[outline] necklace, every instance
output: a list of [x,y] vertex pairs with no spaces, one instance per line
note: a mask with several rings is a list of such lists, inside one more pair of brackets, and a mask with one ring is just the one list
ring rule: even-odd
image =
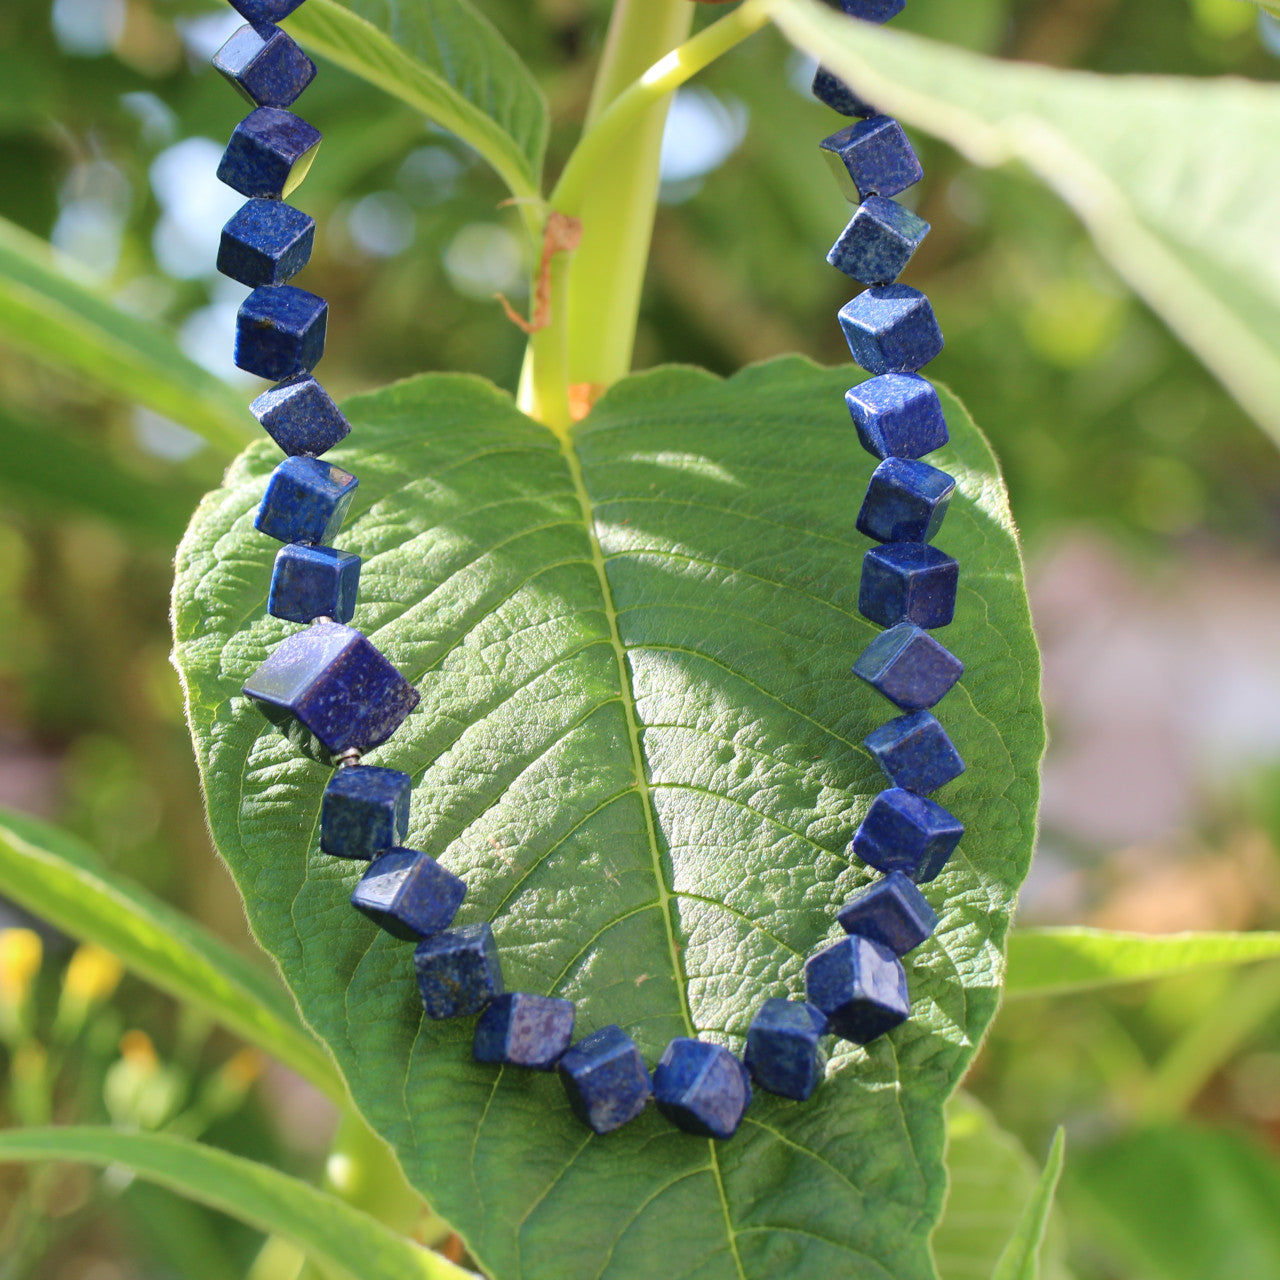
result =
[[[317,72],[313,62],[277,24],[303,0],[230,0],[246,22],[215,55],[214,64],[254,107],[232,134],[217,176],[249,199],[223,230],[217,268],[252,289],[236,317],[235,363],[275,384],[251,404],[254,415],[287,456],[269,478],[254,527],[282,543],[271,577],[267,612],[306,627],[287,638],[245,682],[244,691],[274,722],[301,722],[337,763],[321,799],[320,848],[327,855],[368,863],[351,896],[352,904],[393,937],[414,942],[413,962],[424,1011],[432,1020],[478,1015],[473,1046],[476,1061],[558,1072],[573,1110],[595,1133],[607,1133],[639,1115],[651,1099],[672,1122],[691,1133],[724,1139],[736,1132],[755,1086],[795,1101],[809,1098],[825,1074],[824,1035],[865,1044],[905,1021],[910,1005],[902,957],[931,936],[939,919],[917,886],[936,878],[963,834],[962,825],[927,795],[964,772],[963,763],[931,709],[955,685],[964,667],[928,633],[953,619],[958,575],[957,562],[932,546],[955,487],[951,476],[919,460],[949,439],[937,393],[917,372],[942,349],[942,337],[927,297],[896,281],[930,228],[893,198],[922,178],[919,161],[901,128],[820,67],[813,94],[854,122],[822,142],[857,210],[827,260],[867,288],[839,311],[839,321],[855,361],[874,376],[846,393],[861,445],[879,460],[855,525],[876,544],[864,557],[858,610],[884,629],[855,661],[853,672],[902,711],[864,740],[891,785],[874,798],[849,850],[884,876],[838,911],[845,936],[805,961],[805,999],[768,998],[751,1021],[741,1060],[720,1045],[687,1036],[671,1040],[651,1075],[633,1038],[614,1024],[575,1039],[575,1005],[558,997],[506,990],[490,924],[453,925],[467,886],[425,852],[406,848],[411,780],[404,772],[361,764],[362,753],[389,740],[420,700],[417,692],[352,622],[359,585],[361,557],[332,547],[359,481],[321,458],[351,427],[311,372],[323,354],[327,317],[324,300],[289,283],[311,257],[315,220],[284,201],[304,179],[321,134],[289,110]],[[906,0],[840,0],[845,14],[882,23],[901,11]]]

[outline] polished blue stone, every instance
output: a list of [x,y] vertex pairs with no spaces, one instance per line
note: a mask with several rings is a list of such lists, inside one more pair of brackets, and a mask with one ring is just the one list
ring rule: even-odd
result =
[[345,858],[368,860],[401,843],[407,836],[412,781],[408,774],[395,770],[373,766],[355,765],[341,768],[333,774],[323,794],[320,825],[320,848],[324,853]]
[[915,372],[942,352],[944,341],[930,302],[924,294],[906,285],[891,284],[869,288],[845,305],[839,312],[839,320],[854,360],[872,374]]
[[362,750],[385,743],[417,704],[419,695],[366,637],[352,628],[333,622],[318,622],[284,640],[246,682],[242,691],[260,703],[270,718],[294,716],[334,755],[354,748]]
[[888,285],[897,279],[929,232],[930,224],[893,200],[873,194],[861,204],[827,255],[827,262],[851,277],[867,285]]
[[267,604],[268,613],[283,620],[306,623],[325,616],[343,624],[352,620],[356,603],[361,563],[361,556],[324,546],[296,544],[285,545],[277,554],[271,578]]
[[955,489],[955,481],[949,474],[922,461],[902,458],[889,458],[882,461],[873,472],[865,499],[856,521],[857,530],[869,537],[883,543],[930,542],[939,531]]
[[274,23],[282,20],[299,7],[303,0],[229,0],[232,7],[251,23]]
[[900,958],[921,944],[934,933],[940,918],[911,880],[901,872],[894,872],[857,895],[838,912],[837,919],[847,933],[867,938],[887,948]]
[[373,860],[352,894],[351,903],[393,936],[406,940],[415,940],[433,936],[451,924],[466,894],[466,884],[425,853],[407,848],[392,848]]
[[929,711],[919,710],[894,719],[876,729],[863,740],[865,745],[894,786],[923,795],[933,791],[961,775],[966,766],[942,726]]
[[866,21],[879,24],[889,21],[904,9],[907,0],[838,0],[839,6],[845,14]]
[[272,107],[258,107],[236,126],[217,170],[217,178],[245,196],[280,199],[288,196],[305,178],[321,140],[319,131],[297,116],[285,110]]
[[918,883],[930,882],[941,872],[965,832],[963,824],[936,802],[899,787],[881,791],[873,800],[849,847],[849,851],[868,865],[885,873],[902,872]]
[[415,949],[414,960],[418,983],[425,1011],[430,1018],[438,1020],[478,1013],[505,989],[496,944],[489,923],[480,923],[452,929],[425,939]]
[[878,635],[854,663],[852,671],[900,708],[911,711],[933,707],[958,681],[964,670],[963,664],[924,630],[911,623],[900,623]]
[[318,296],[290,285],[256,288],[243,302],[237,314],[234,360],[237,366],[261,377],[277,381],[311,370],[324,354],[328,304]]
[[247,100],[257,106],[284,108],[294,102],[316,75],[316,65],[284,31],[268,23],[246,25],[238,29],[213,56],[213,65]]
[[899,457],[914,459],[945,445],[950,439],[937,391],[925,378],[913,373],[879,375],[848,390],[845,399],[863,448],[878,458]]
[[571,1044],[575,1019],[575,1005],[569,1000],[525,993],[505,993],[496,997],[478,1020],[473,1045],[473,1057],[479,1062],[502,1063],[546,1071],[553,1070]]
[[357,478],[338,467],[311,457],[299,456],[287,458],[275,468],[269,480],[255,520],[255,529],[283,542],[324,544],[341,528],[358,482]]
[[899,123],[889,116],[877,115],[845,127],[822,141],[821,145],[846,196],[856,203],[872,195],[891,197],[911,187],[923,177],[923,169],[911,144]]
[[284,284],[307,264],[313,248],[315,223],[311,216],[278,200],[254,199],[247,202],[223,227],[216,267],[222,274],[252,287]]
[[887,544],[873,548],[864,555],[859,594],[859,611],[869,619],[887,628],[908,620],[925,630],[947,626],[954,617],[959,571],[958,561],[929,544],[913,542]]
[[748,1071],[735,1056],[723,1047],[695,1039],[680,1037],[669,1043],[653,1073],[654,1098],[659,1109],[677,1127],[699,1136],[724,1140],[734,1135],[752,1098]]
[[754,1017],[747,1034],[744,1062],[757,1086],[769,1092],[799,1101],[809,1098],[823,1079],[826,1060],[820,1041],[827,1031],[827,1016],[814,1006],[805,1002],[772,998],[765,1001]]
[[832,109],[843,115],[851,117],[870,117],[877,114],[877,109],[858,96],[851,87],[825,68],[819,66],[812,83],[811,91],[814,97]]
[[286,454],[319,456],[344,439],[350,431],[350,424],[324,389],[311,374],[302,374],[286,380],[260,394],[250,405],[251,412]]
[[585,1037],[570,1048],[558,1062],[559,1075],[574,1114],[599,1135],[619,1128],[641,1113],[652,1094],[652,1083],[639,1050],[633,1040],[617,1026],[610,1025]]
[[841,1038],[864,1045],[905,1021],[910,1008],[905,971],[891,950],[867,938],[850,935],[810,957],[804,965],[807,999],[827,1017],[830,1030]]

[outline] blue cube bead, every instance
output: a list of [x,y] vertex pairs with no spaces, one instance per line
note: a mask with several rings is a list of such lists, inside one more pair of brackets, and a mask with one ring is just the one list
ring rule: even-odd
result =
[[425,853],[407,848],[392,848],[373,860],[352,894],[351,904],[393,936],[405,940],[416,940],[433,936],[451,924],[466,894],[466,884]]
[[236,126],[217,170],[218,179],[247,197],[286,198],[305,178],[321,140],[320,132],[299,117],[283,109],[272,107],[258,107]]
[[274,23],[282,20],[299,7],[303,0],[229,0],[232,7],[251,23]]
[[283,620],[306,623],[325,616],[343,624],[352,620],[356,603],[361,563],[361,556],[324,546],[288,544],[278,552],[272,573],[267,604],[268,613]]
[[812,95],[827,106],[843,115],[851,117],[870,117],[877,115],[877,108],[868,103],[857,95],[850,86],[825,68],[819,67],[813,80],[811,89]]
[[286,454],[319,456],[345,438],[350,430],[350,424],[324,389],[311,374],[302,374],[281,382],[258,396],[249,407],[259,422]]
[[654,1098],[661,1112],[679,1128],[699,1136],[725,1140],[735,1135],[751,1098],[751,1088],[747,1070],[732,1053],[720,1046],[680,1036],[669,1043],[653,1073]]
[[964,825],[936,802],[899,787],[881,791],[873,800],[849,847],[849,852],[883,873],[903,872],[918,884],[932,881],[942,870],[964,834]]
[[887,628],[908,620],[925,630],[948,625],[954,617],[959,571],[958,561],[934,547],[922,542],[885,544],[871,549],[864,557],[859,593],[859,611],[869,619]]
[[497,996],[481,1016],[477,1024],[473,1045],[473,1057],[479,1062],[508,1064],[544,1071],[553,1070],[570,1046],[575,1022],[575,1006],[570,1000],[524,993],[505,993]]
[[821,145],[846,196],[856,204],[872,195],[889,197],[899,194],[922,179],[923,169],[911,144],[899,123],[889,116],[877,115],[845,127],[822,141]]
[[415,950],[414,960],[418,983],[425,1011],[430,1018],[438,1020],[479,1013],[505,990],[496,943],[488,923],[461,926],[422,940]]
[[308,263],[313,248],[315,224],[313,217],[278,200],[254,199],[246,203],[223,227],[217,261],[218,272],[251,287],[284,284]]
[[365,636],[352,628],[333,622],[318,622],[285,640],[243,685],[244,694],[261,703],[268,718],[295,717],[333,754],[376,746],[386,742],[418,703],[419,694]]
[[804,965],[807,999],[827,1017],[830,1030],[840,1037],[864,1045],[906,1020],[910,1008],[905,971],[891,950],[865,937],[850,935],[810,957]]
[[287,458],[278,465],[269,479],[255,521],[255,529],[283,542],[324,544],[340,529],[359,481],[345,470],[311,457],[298,456]]
[[930,712],[921,710],[894,719],[876,729],[863,740],[865,745],[894,786],[923,795],[935,790],[961,775],[966,766],[942,726]]
[[929,223],[893,200],[873,195],[861,204],[827,255],[830,264],[856,280],[869,285],[888,285],[898,278],[930,230]]
[[744,1062],[757,1086],[769,1092],[799,1101],[809,1099],[823,1078],[826,1058],[819,1042],[828,1029],[826,1015],[809,1003],[776,998],[765,1001],[756,1014],[748,1030]]
[[368,860],[401,843],[407,836],[412,782],[408,774],[392,769],[362,765],[342,767],[331,777],[322,798],[320,826],[320,848],[326,854],[346,858]]
[[871,23],[882,24],[889,21],[904,9],[907,0],[839,0],[840,7],[845,14]]
[[899,457],[915,459],[946,444],[950,437],[937,391],[925,378],[913,373],[879,375],[851,388],[846,394],[846,402],[863,448],[877,458]]
[[925,631],[911,623],[901,623],[879,634],[855,662],[852,671],[903,710],[914,711],[933,707],[958,681],[964,670],[963,663]]
[[941,352],[944,341],[930,302],[923,293],[904,284],[870,287],[846,304],[839,312],[839,320],[853,358],[861,367],[874,374],[916,372]]
[[902,872],[894,872],[857,895],[838,912],[838,921],[846,933],[870,939],[902,957],[933,935],[940,918],[911,880]]
[[246,24],[238,29],[213,56],[213,65],[247,100],[257,106],[284,108],[294,102],[316,75],[316,65],[284,31],[268,23]]
[[610,1132],[629,1122],[642,1112],[653,1092],[651,1080],[638,1047],[619,1027],[611,1025],[583,1038],[567,1051],[558,1063],[558,1073],[574,1114],[598,1134]]
[[256,288],[243,302],[237,314],[234,360],[237,366],[266,379],[277,381],[311,370],[323,356],[327,324],[328,303],[318,296],[290,285]]
[[865,499],[856,521],[856,528],[867,536],[884,543],[930,542],[940,528],[955,489],[955,482],[951,475],[920,460],[889,458],[882,461],[873,472]]

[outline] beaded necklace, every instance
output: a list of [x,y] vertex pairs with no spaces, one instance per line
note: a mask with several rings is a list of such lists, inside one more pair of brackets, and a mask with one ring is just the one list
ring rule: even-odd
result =
[[[814,953],[804,964],[806,999],[768,998],[751,1021],[741,1060],[720,1045],[685,1036],[671,1040],[651,1075],[634,1040],[617,1025],[597,1029],[574,1042],[575,1005],[564,998],[506,990],[490,924],[452,925],[467,886],[427,853],[406,848],[411,780],[404,772],[361,764],[362,753],[387,741],[419,702],[419,694],[361,632],[352,627],[361,557],[332,547],[359,481],[320,456],[347,436],[351,426],[311,372],[324,352],[326,301],[289,283],[311,257],[315,220],[283,201],[303,180],[320,142],[320,133],[288,109],[317,73],[312,61],[277,24],[303,0],[229,0],[247,21],[214,56],[214,64],[254,107],[231,136],[217,176],[249,199],[223,229],[217,269],[253,290],[238,311],[235,364],[276,384],[253,401],[250,410],[287,456],[269,478],[254,527],[281,542],[270,582],[268,613],[306,627],[286,639],[249,678],[242,690],[275,722],[300,721],[330,753],[337,766],[321,798],[320,847],[324,854],[369,863],[352,892],[351,904],[394,937],[415,943],[413,962],[425,1012],[432,1020],[478,1015],[472,1055],[479,1062],[558,1071],[574,1113],[597,1133],[611,1132],[640,1114],[651,1098],[672,1122],[695,1135],[724,1139],[734,1134],[757,1087],[797,1101],[809,1098],[825,1074],[824,1035],[865,1044],[905,1021],[910,1008],[902,957],[932,935],[939,918],[916,886],[936,878],[959,841],[964,827],[927,795],[964,772],[964,765],[931,709],[958,681],[964,666],[928,633],[953,620],[958,563],[932,546],[955,486],[951,477],[919,459],[949,440],[937,392],[917,371],[941,351],[943,340],[927,297],[897,281],[930,225],[892,199],[924,175],[903,129],[822,67],[813,81],[814,96],[854,122],[821,142],[857,211],[828,254],[828,262],[867,287],[838,316],[853,359],[873,376],[846,394],[861,445],[879,459],[855,526],[877,544],[864,555],[858,610],[884,629],[855,661],[852,671],[903,712],[864,739],[891,785],[874,797],[849,851],[884,875],[837,912],[846,937]],[[902,11],[906,0],[839,0],[845,14],[880,24]]]

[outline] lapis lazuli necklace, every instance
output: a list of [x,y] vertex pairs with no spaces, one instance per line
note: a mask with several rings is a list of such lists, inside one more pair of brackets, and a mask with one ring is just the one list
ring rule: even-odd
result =
[[[812,86],[817,98],[854,122],[822,142],[857,209],[827,259],[867,288],[840,310],[839,320],[855,361],[874,376],[848,391],[847,403],[863,447],[879,459],[855,525],[877,544],[864,557],[858,609],[883,629],[855,662],[852,671],[903,711],[864,740],[891,785],[873,798],[850,851],[884,875],[838,911],[845,937],[810,956],[804,967],[806,999],[768,998],[753,1017],[741,1060],[714,1042],[673,1038],[651,1075],[634,1040],[618,1026],[599,1027],[574,1042],[575,1005],[565,998],[506,990],[491,924],[452,925],[467,886],[425,852],[406,848],[411,778],[403,772],[360,764],[362,753],[387,741],[419,702],[419,693],[351,622],[359,584],[361,557],[333,547],[358,480],[320,457],[349,433],[350,424],[311,373],[324,351],[326,301],[289,283],[311,257],[315,220],[284,201],[305,177],[320,141],[320,133],[288,109],[315,76],[315,64],[277,24],[303,0],[230,0],[246,22],[215,55],[214,64],[255,107],[235,128],[217,172],[220,179],[249,199],[223,229],[217,269],[253,289],[237,314],[235,364],[276,384],[255,399],[250,410],[287,456],[270,476],[254,527],[280,542],[266,604],[270,615],[306,626],[281,644],[244,684],[244,692],[274,720],[298,719],[337,762],[321,802],[320,851],[369,864],[352,893],[351,903],[390,935],[415,943],[413,962],[425,1012],[432,1020],[476,1015],[474,1059],[559,1073],[574,1113],[597,1133],[608,1133],[640,1115],[651,1098],[672,1122],[695,1135],[731,1138],[757,1087],[794,1100],[807,1100],[824,1076],[826,1034],[864,1045],[907,1019],[910,999],[901,958],[932,935],[939,919],[917,886],[937,877],[964,832],[960,823],[927,795],[959,775],[965,766],[931,709],[953,687],[964,668],[929,632],[952,622],[957,589],[958,563],[932,545],[955,487],[951,477],[919,459],[949,440],[937,392],[917,371],[941,351],[943,340],[927,297],[897,280],[930,226],[892,198],[919,181],[923,171],[902,129],[821,67]],[[839,0],[845,14],[880,24],[902,11],[906,0]]]

